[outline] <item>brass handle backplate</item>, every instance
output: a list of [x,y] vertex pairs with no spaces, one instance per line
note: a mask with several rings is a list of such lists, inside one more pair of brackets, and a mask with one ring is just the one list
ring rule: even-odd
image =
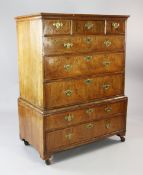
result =
[[108,90],[109,89],[111,85],[109,84],[103,84],[102,87],[104,90]]
[[85,56],[84,58],[87,62],[91,60],[92,58],[92,56]]
[[64,117],[66,121],[71,122],[73,120],[74,116],[71,114],[69,114]]
[[90,115],[90,114],[94,112],[94,109],[90,108],[86,110],[86,113]]
[[57,29],[59,29],[63,27],[63,23],[58,21],[54,23],[53,22],[53,26]]
[[69,133],[65,135],[65,138],[69,140],[71,140],[73,135],[72,133]]
[[104,44],[106,47],[110,47],[112,43],[110,40],[106,40],[105,39]]
[[86,125],[87,130],[88,129],[93,128],[94,124],[93,123],[89,123],[87,124]]
[[110,112],[112,111],[112,107],[108,106],[105,108],[105,112],[109,113]]
[[115,22],[114,23],[113,21],[112,26],[114,29],[118,29],[120,25],[119,23]]
[[86,79],[84,82],[88,85],[92,83],[93,80],[91,79]]
[[69,49],[72,47],[73,47],[73,43],[64,43],[64,48]]
[[69,89],[65,91],[65,95],[70,97],[72,94],[72,90]]
[[103,60],[103,64],[106,68],[107,67],[112,63],[110,61],[106,60],[104,62]]
[[105,128],[108,129],[111,127],[111,123],[109,121],[105,123]]
[[64,65],[64,70],[66,71],[70,71],[72,69],[72,65],[68,64],[66,65]]
[[92,28],[93,28],[94,24],[92,22],[89,22],[85,23],[84,27],[89,30]]

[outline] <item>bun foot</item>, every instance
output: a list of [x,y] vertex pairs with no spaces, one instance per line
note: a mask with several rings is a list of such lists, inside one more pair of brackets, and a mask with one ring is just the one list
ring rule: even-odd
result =
[[125,142],[125,137],[121,136],[120,135],[121,142]]
[[23,138],[24,143],[26,146],[30,145],[29,142],[24,139]]
[[121,141],[121,142],[125,142],[125,137],[119,134],[116,136],[119,136]]
[[52,164],[51,163],[51,162],[48,158],[46,161],[45,159],[45,164],[48,165]]
[[51,156],[51,157],[46,160],[45,161],[46,166],[47,165],[51,165],[52,164],[53,156]]

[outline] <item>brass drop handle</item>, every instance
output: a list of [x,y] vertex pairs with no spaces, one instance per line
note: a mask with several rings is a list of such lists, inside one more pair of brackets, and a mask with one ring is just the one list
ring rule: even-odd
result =
[[72,90],[69,89],[65,91],[65,95],[69,97],[72,95]]
[[103,84],[102,87],[104,90],[108,90],[109,89],[111,85],[109,84]]
[[113,21],[112,26],[114,29],[118,29],[120,25],[119,23],[115,22],[114,23]]
[[92,57],[93,56],[86,56],[84,57],[85,61],[89,62],[87,61],[91,61]]
[[103,64],[106,68],[107,67],[112,63],[110,61],[106,60],[104,62],[103,60]]
[[65,116],[64,119],[69,122],[71,122],[73,119],[75,117],[71,114],[69,114]]
[[112,111],[112,107],[109,107],[109,106],[105,108],[105,112],[109,113],[110,112]]
[[87,23],[86,22],[84,26],[87,30],[91,30],[89,29],[93,28],[94,24],[92,22],[88,22]]
[[107,121],[105,124],[105,128],[108,129],[112,126],[111,125],[110,121]]
[[91,79],[86,79],[84,82],[88,85],[90,85],[91,84],[93,80]]
[[112,43],[110,40],[106,40],[105,39],[104,44],[106,47],[110,47]]
[[54,23],[53,22],[53,26],[57,29],[59,29],[63,27],[63,23],[58,21]]
[[72,69],[72,65],[68,64],[64,65],[64,70],[66,71],[70,71]]
[[72,133],[69,133],[65,135],[65,137],[67,140],[71,140],[73,135]]
[[73,43],[64,43],[64,48],[69,49],[72,47],[73,47]]
[[93,128],[94,124],[92,123],[88,123],[88,125],[87,123],[85,127],[88,129],[89,129]]
[[94,109],[90,108],[86,110],[86,113],[89,115],[94,112]]

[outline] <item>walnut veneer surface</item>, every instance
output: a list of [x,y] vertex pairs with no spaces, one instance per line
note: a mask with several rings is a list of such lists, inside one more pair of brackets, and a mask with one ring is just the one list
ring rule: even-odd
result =
[[118,135],[123,142],[126,129],[127,97],[124,95],[125,77],[126,31],[126,23],[128,16],[114,15],[63,14],[41,13],[27,16],[20,16],[16,18],[18,39],[18,54],[20,94],[18,102],[20,130],[20,138],[27,144],[33,145],[38,151],[42,159],[48,161],[52,155],[56,152],[68,149],[106,137],[113,135]]

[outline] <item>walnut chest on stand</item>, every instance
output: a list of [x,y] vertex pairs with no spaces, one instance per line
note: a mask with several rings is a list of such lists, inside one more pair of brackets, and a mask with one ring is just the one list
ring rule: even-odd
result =
[[126,43],[125,37],[126,31],[126,21],[128,16],[70,14],[61,14],[42,13],[25,16],[16,17],[18,38],[18,56],[19,72],[20,94],[18,101],[20,132],[20,138],[24,141],[25,145],[31,144],[39,153],[41,157],[48,165],[50,162],[50,158],[54,153],[76,147],[96,140],[114,135],[120,136],[121,141],[125,141],[127,102],[127,98],[124,94],[125,80],[125,65]]

